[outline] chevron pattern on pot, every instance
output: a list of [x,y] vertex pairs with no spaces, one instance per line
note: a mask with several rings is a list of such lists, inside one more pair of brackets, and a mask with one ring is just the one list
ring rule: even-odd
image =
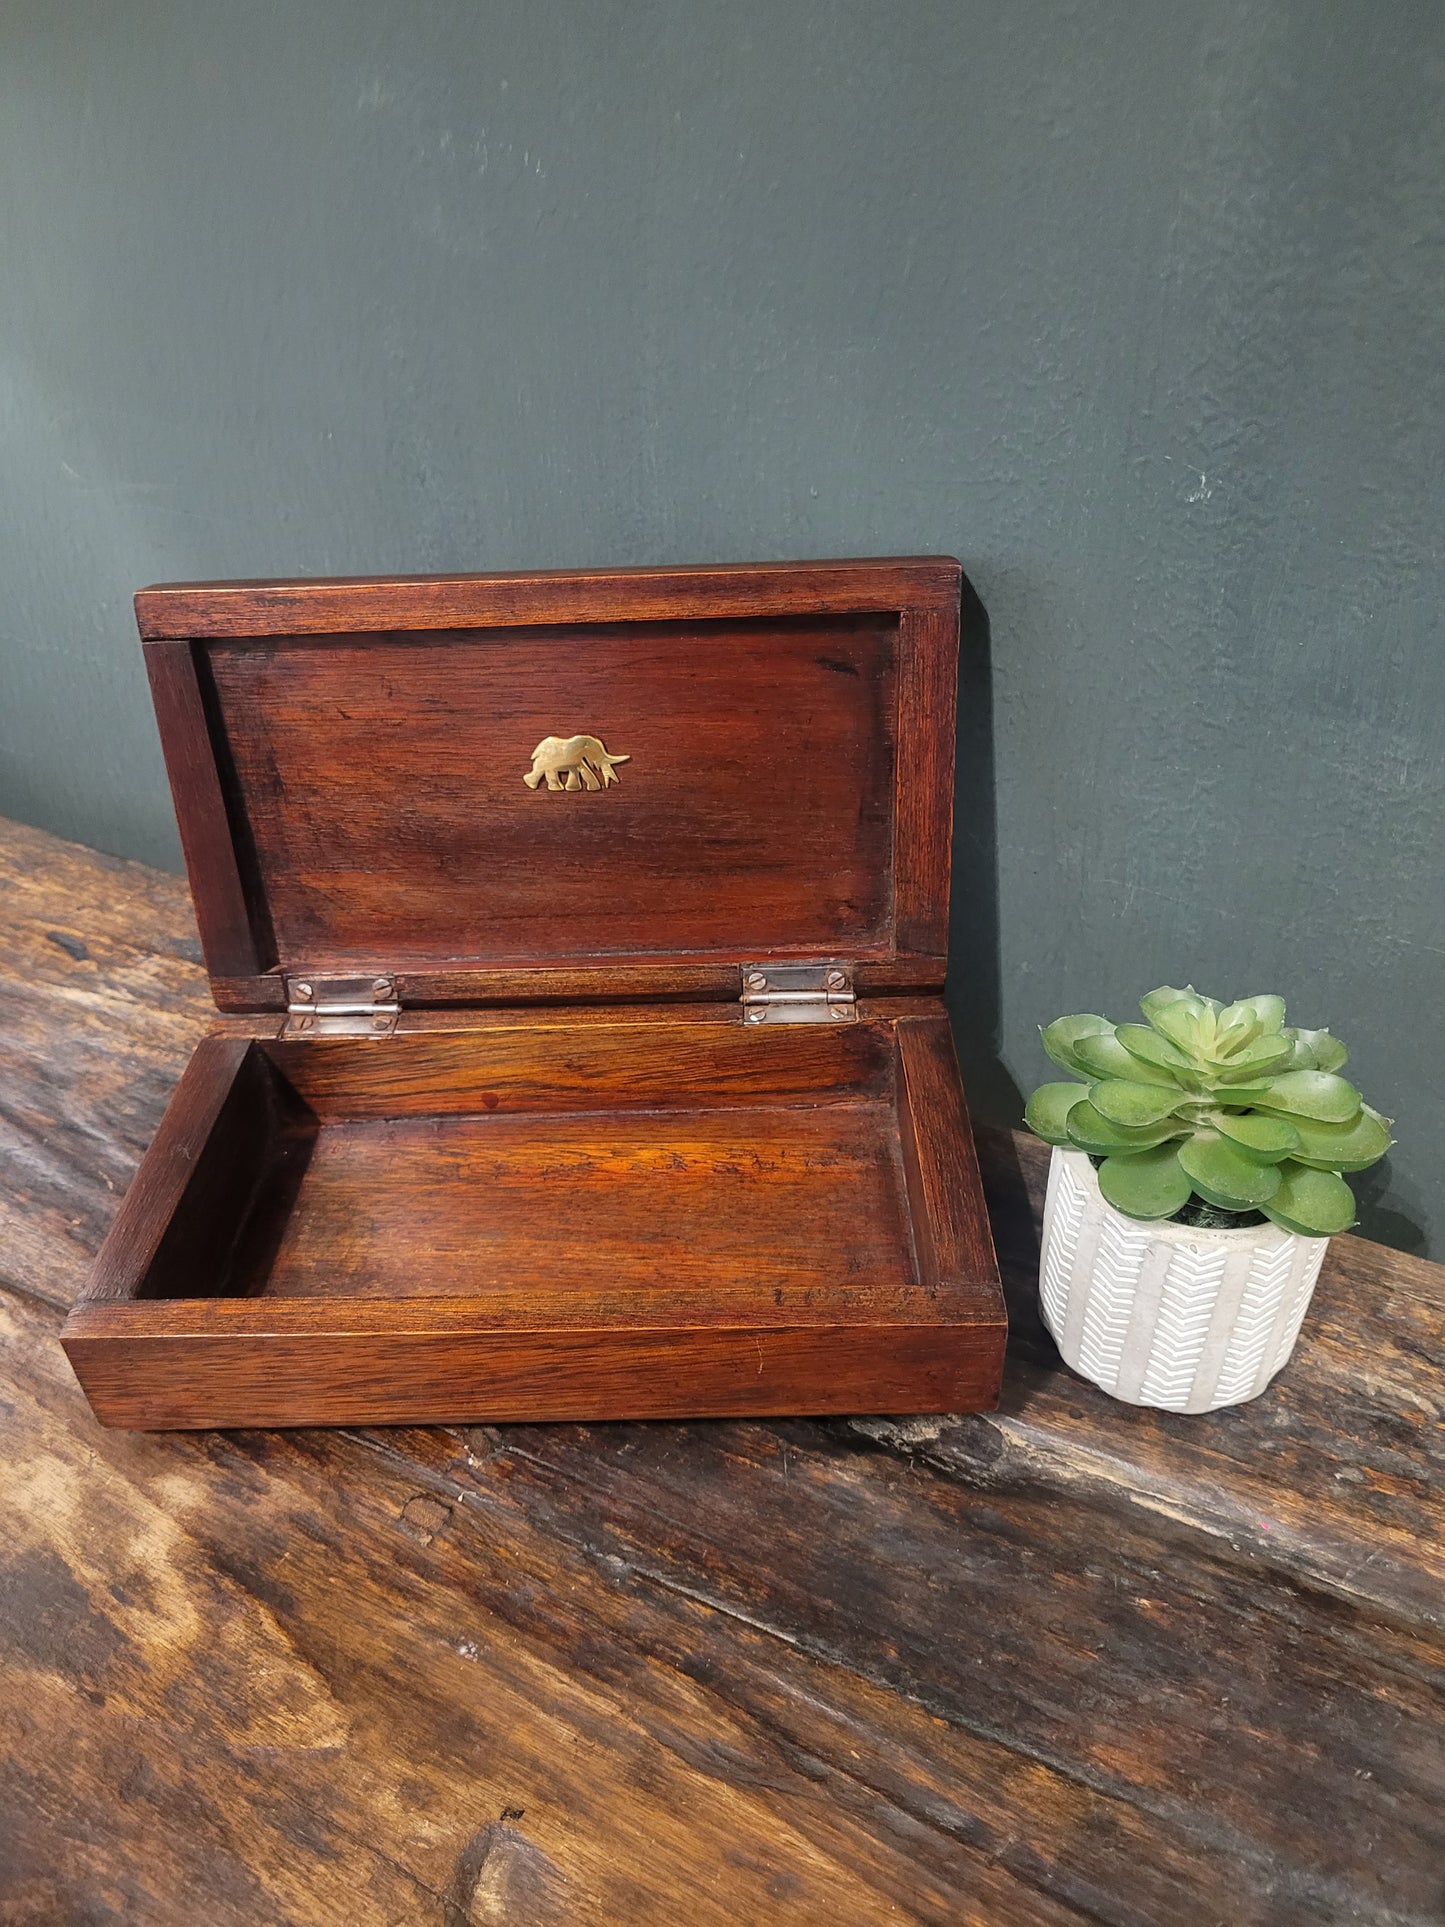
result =
[[1302,1323],[1309,1306],[1328,1244],[1328,1240],[1307,1238],[1296,1240],[1304,1249],[1302,1261],[1298,1267],[1293,1289],[1294,1293],[1269,1369],[1270,1376],[1280,1369],[1288,1358],[1297,1340]]
[[1248,1396],[1259,1377],[1276,1328],[1295,1265],[1299,1241],[1291,1234],[1273,1248],[1257,1247],[1244,1284],[1239,1308],[1216,1383],[1215,1394],[1220,1403],[1233,1403]]
[[1052,1211],[1041,1276],[1041,1300],[1045,1320],[1055,1332],[1062,1331],[1084,1217],[1087,1195],[1067,1163],[1061,1161],[1056,1168],[1051,1206]]
[[1219,1229],[1127,1219],[1105,1201],[1086,1153],[1055,1148],[1050,1169],[1040,1270],[1040,1307],[1065,1363],[1117,1398],[1170,1411],[1200,1413],[1259,1396],[1290,1356],[1307,1311],[1328,1240],[1289,1234],[1273,1224]]
[[1182,1246],[1173,1251],[1163,1282],[1159,1308],[1140,1390],[1145,1401],[1180,1410],[1190,1397],[1228,1261],[1227,1250]]
[[1103,1220],[1085,1310],[1079,1348],[1080,1369],[1104,1389],[1112,1392],[1116,1387],[1140,1274],[1151,1240],[1151,1226],[1111,1213]]

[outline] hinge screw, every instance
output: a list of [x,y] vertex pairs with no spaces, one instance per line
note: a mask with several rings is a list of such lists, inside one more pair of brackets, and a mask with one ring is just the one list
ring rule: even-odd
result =
[[378,1013],[372,1020],[374,1030],[386,1030],[390,1028],[391,1020],[389,1016],[383,1013]]
[[843,1004],[831,1005],[830,1007],[832,1014],[835,1019],[847,1019],[849,1015],[849,1007]]
[[303,999],[310,999],[313,995],[313,985],[303,982],[295,985],[296,994]]
[[310,1013],[304,1013],[297,1016],[294,1026],[299,1030],[306,1030],[312,1027],[314,1020]]
[[748,1009],[745,1013],[745,1021],[755,1024],[764,1022],[767,1014],[764,1008],[754,1007]]
[[834,969],[828,971],[826,980],[828,987],[835,989],[841,989],[845,987],[847,982],[846,974],[842,970]]
[[372,988],[375,995],[379,998],[386,997],[391,993],[393,987],[391,979],[384,977],[377,977],[373,982]]
[[765,989],[767,985],[767,976],[761,972],[755,971],[748,974],[747,983],[749,988],[757,990]]

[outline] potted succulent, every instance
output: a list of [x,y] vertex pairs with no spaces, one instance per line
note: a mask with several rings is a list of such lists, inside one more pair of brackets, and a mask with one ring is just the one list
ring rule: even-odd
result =
[[1206,1411],[1257,1397],[1289,1358],[1330,1238],[1355,1222],[1354,1198],[1341,1173],[1366,1168],[1390,1148],[1389,1121],[1371,1108],[1339,1073],[1348,1053],[1328,1031],[1285,1027],[1283,999],[1267,994],[1224,1005],[1192,990],[1162,987],[1141,999],[1144,1023],[1115,1024],[1095,1014],[1060,1018],[1040,1032],[1046,1052],[1074,1081],[1045,1083],[1027,1103],[1025,1122],[1054,1147],[1045,1209],[1041,1278],[1042,1314],[1067,1363],[1118,1399],[1183,1412]]

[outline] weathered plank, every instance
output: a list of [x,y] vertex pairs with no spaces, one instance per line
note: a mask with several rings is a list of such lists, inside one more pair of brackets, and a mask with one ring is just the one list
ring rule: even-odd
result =
[[1031,1242],[1041,1160],[1023,1141],[985,1135],[985,1165],[1017,1333],[1001,1411],[974,1419],[366,1433],[124,1435],[95,1427],[55,1342],[60,1320],[209,1008],[181,884],[8,826],[0,836],[0,918],[8,1010],[0,1046],[0,1427],[11,1522],[0,1563],[0,1920],[252,1923],[560,1921],[1423,1922],[1445,1918],[1439,1627],[1438,1269],[1347,1238],[1336,1242],[1298,1358],[1266,1398],[1232,1413],[1180,1420],[1114,1405],[1060,1369],[1032,1314]]
[[[481,1919],[886,1921],[903,1905],[919,1918],[1077,1917],[992,1859],[986,1838],[953,1840],[930,1808],[949,1801],[923,1716],[846,1675],[836,1704],[820,1667],[771,1638],[551,1534],[510,1499],[500,1464],[474,1496],[340,1434],[104,1435],[78,1412],[44,1312],[12,1305],[0,1338],[12,1393],[0,1436],[10,1471],[14,1536],[4,1556],[3,1661],[10,1683],[4,1788],[11,1903],[26,1894],[37,1918],[141,1920],[361,1922],[432,1920],[486,1828],[503,1863],[486,1877],[536,1885],[556,1906],[475,1913]],[[775,1720],[731,1705],[727,1681],[751,1673],[783,1706]],[[886,1733],[890,1764],[872,1758],[876,1731]]]
[[0,1042],[0,1275],[6,1283],[68,1308],[163,1110],[167,1099],[212,1010],[184,882],[141,865],[108,858],[0,818],[0,980],[5,987]]

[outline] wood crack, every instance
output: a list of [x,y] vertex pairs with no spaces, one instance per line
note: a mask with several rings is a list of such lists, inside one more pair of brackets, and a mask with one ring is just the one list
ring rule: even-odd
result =
[[[902,1684],[874,1669],[861,1666],[821,1642],[796,1635],[657,1570],[579,1545],[606,1568],[637,1578],[729,1618],[819,1662],[844,1670],[878,1689],[893,1694],[954,1727],[998,1747],[1112,1803],[1129,1806],[1169,1825],[1211,1852],[1227,1854],[1243,1869],[1250,1869],[1262,1880],[1279,1878],[1279,1863],[1256,1850],[1254,1843],[1234,1829],[1200,1825],[1196,1813],[1175,1802],[1151,1799],[1135,1784],[1092,1773],[1046,1749],[1029,1746],[1003,1728],[959,1716],[957,1708],[937,1697]],[[1291,1882],[1298,1892],[1340,1911],[1358,1903],[1355,1891],[1338,1883],[1319,1880],[1310,1868],[1291,1869]],[[936,1818],[916,1811],[912,1817],[942,1833]],[[1398,1916],[1402,1927],[1409,1927],[1405,1916]],[[1380,1916],[1382,1924],[1396,1916]]]
[[[1313,1540],[1277,1519],[1269,1521],[1267,1534],[1243,1511],[1210,1510],[1199,1490],[1167,1489],[1141,1481],[1136,1463],[1093,1446],[1073,1445],[1064,1453],[1048,1436],[1004,1419],[980,1416],[967,1422],[987,1428],[999,1440],[999,1454],[983,1458],[941,1436],[954,1421],[847,1420],[839,1423],[889,1456],[927,1465],[937,1473],[980,1490],[1023,1484],[1051,1487],[1062,1497],[1090,1496],[1150,1510],[1219,1551],[1225,1548],[1272,1572],[1290,1584],[1358,1608],[1367,1608],[1404,1633],[1445,1626],[1444,1593],[1422,1575],[1417,1578],[1386,1546],[1363,1547],[1360,1541],[1318,1533]],[[1360,1571],[1379,1560],[1395,1581],[1394,1588],[1355,1584]],[[1259,1594],[1259,1604],[1269,1609],[1269,1594]]]
[[58,1322],[63,1322],[69,1308],[66,1301],[57,1296],[26,1285],[12,1276],[0,1274],[0,1291],[10,1295],[22,1303],[48,1316],[56,1318]]
[[[955,1702],[858,1661],[835,1646],[787,1628],[636,1558],[612,1552],[554,1518],[547,1528],[620,1585],[635,1580],[725,1618],[809,1660],[835,1668],[873,1688],[915,1706],[928,1715],[1107,1802],[1149,1816],[1212,1855],[1225,1855],[1264,1885],[1278,1885],[1283,1874],[1294,1897],[1340,1913],[1359,1909],[1358,1889],[1344,1882],[1324,1877],[1300,1862],[1282,1865],[1237,1828],[1208,1820],[1179,1800],[1155,1797],[1137,1783],[1092,1771],[1048,1748],[1032,1745],[1003,1726],[960,1714]],[[455,1479],[429,1468],[427,1482],[449,1495],[464,1513],[487,1513],[500,1502]],[[517,1457],[555,1479],[558,1469],[545,1458],[502,1439],[501,1455]],[[949,1832],[928,1812],[900,1806],[895,1807],[942,1836]],[[1412,1916],[1386,1912],[1374,1917],[1385,1927],[1418,1927]],[[400,1457],[373,1433],[356,1433],[357,1438],[395,1459]]]

